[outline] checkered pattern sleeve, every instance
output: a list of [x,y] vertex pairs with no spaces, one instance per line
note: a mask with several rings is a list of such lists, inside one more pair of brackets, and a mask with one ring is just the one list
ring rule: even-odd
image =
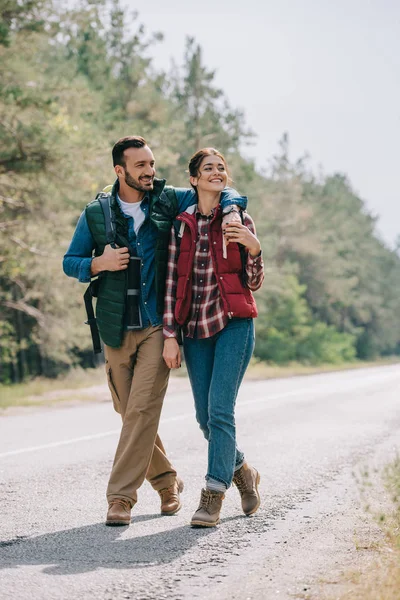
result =
[[[252,291],[258,290],[261,286],[263,282],[264,278],[264,266],[262,254],[261,250],[259,255],[253,258],[248,252],[247,255],[246,269],[247,279],[247,284],[248,288]],[[247,212],[243,212],[243,217],[244,225],[256,236],[256,230],[255,225],[253,220]]]
[[174,312],[176,299],[177,279],[177,246],[175,230],[172,225],[168,250],[168,256],[167,273],[164,305],[163,326],[163,332],[164,338],[177,337],[178,327],[174,317]]

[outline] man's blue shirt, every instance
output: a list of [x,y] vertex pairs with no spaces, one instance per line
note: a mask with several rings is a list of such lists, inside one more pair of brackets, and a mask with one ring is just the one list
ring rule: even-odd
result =
[[[156,307],[155,276],[155,247],[157,236],[157,228],[151,221],[149,217],[149,199],[146,194],[141,203],[141,208],[145,214],[145,219],[136,235],[134,229],[134,221],[132,217],[125,216],[128,221],[129,243],[137,256],[141,258],[141,285],[140,304],[143,328],[151,325],[156,326],[162,324],[162,315],[157,314]],[[80,282],[87,283],[91,282],[91,264],[95,247],[94,241],[87,222],[85,210],[79,218],[72,240],[63,260],[63,269],[66,275],[77,278]],[[178,211],[183,212],[190,206],[197,203],[197,196],[193,190],[185,188],[174,188],[178,202]],[[225,188],[221,198],[223,205],[238,204],[245,208],[247,203],[247,198],[239,195],[233,188]]]

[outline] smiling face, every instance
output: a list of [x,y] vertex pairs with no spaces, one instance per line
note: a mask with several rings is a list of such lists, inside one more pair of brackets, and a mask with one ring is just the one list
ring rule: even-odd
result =
[[228,179],[227,167],[224,159],[220,156],[213,154],[203,156],[197,171],[197,176],[191,175],[190,182],[199,192],[221,192],[226,187]]
[[124,161],[125,165],[115,165],[115,171],[120,180],[120,183],[124,182],[128,186],[140,192],[145,192],[153,190],[153,185],[155,173],[155,160],[152,152],[149,147],[146,145],[140,148],[131,147],[126,149],[123,154]]

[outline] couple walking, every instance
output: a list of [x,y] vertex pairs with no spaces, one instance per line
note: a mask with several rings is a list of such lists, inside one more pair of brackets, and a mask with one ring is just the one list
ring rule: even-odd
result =
[[117,178],[110,193],[106,195],[116,242],[112,242],[99,197],[89,204],[81,215],[63,262],[64,272],[84,283],[98,277],[96,321],[104,347],[107,378],[115,410],[122,416],[122,428],[107,489],[108,510],[106,525],[129,525],[138,489],[146,478],[161,497],[161,515],[174,515],[181,507],[180,494],[183,490],[183,483],[167,456],[157,431],[170,371],[181,364],[180,336],[194,397],[197,421],[208,443],[208,468],[198,507],[191,520],[191,526],[210,527],[218,524],[225,492],[233,482],[238,488],[244,513],[249,516],[258,509],[260,502],[258,490],[259,472],[246,462],[243,452],[237,447],[234,411],[238,390],[254,348],[253,318],[258,315],[252,292],[260,287],[264,277],[261,250],[252,219],[245,210],[248,201],[227,185],[229,178],[226,161],[221,153],[211,147],[200,150],[189,160],[190,189],[167,187],[165,181],[155,178],[155,158],[145,140],[137,135],[119,139],[112,151],[114,168]]

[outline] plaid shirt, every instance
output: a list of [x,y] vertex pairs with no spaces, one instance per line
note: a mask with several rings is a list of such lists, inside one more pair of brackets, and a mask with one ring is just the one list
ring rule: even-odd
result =
[[[198,227],[198,235],[192,273],[192,299],[188,322],[182,328],[183,335],[190,338],[209,338],[224,329],[230,318],[224,313],[222,300],[213,268],[209,244],[209,225],[213,215],[205,216],[196,209],[196,215]],[[175,230],[172,226],[170,238],[163,326],[164,338],[176,337],[178,328],[174,316],[177,282],[177,246]],[[264,278],[264,269],[262,255],[252,258],[248,252],[246,268],[249,289],[254,291],[260,288]],[[250,216],[244,211],[243,216],[244,223],[252,233],[256,234],[254,223]]]

